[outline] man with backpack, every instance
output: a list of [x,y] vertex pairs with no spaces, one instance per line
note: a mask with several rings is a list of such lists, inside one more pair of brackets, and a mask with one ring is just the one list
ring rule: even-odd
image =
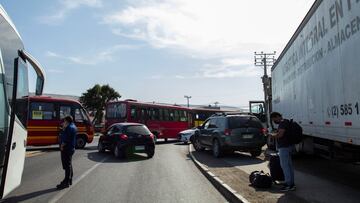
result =
[[292,120],[290,121],[286,119],[283,119],[281,114],[277,112],[272,112],[270,116],[271,120],[276,124],[278,124],[278,129],[277,133],[273,133],[272,136],[277,139],[277,148],[279,153],[280,163],[282,169],[285,177],[285,182],[284,187],[281,188],[281,191],[285,192],[288,191],[294,191],[296,188],[294,181],[294,169],[292,163],[292,159],[291,155],[293,148],[293,144],[294,144],[291,139],[292,134],[298,134],[296,133],[292,133],[291,125],[293,125],[293,121]]

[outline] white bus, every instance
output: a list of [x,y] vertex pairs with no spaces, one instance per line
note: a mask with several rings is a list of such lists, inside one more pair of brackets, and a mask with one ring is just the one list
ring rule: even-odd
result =
[[43,70],[37,61],[25,51],[22,40],[14,25],[1,5],[0,6],[0,175],[1,179],[0,186],[0,194],[2,198],[8,194],[13,190],[20,185],[24,166],[25,154],[25,150],[27,135],[26,125],[27,119],[23,112],[28,106],[27,98],[29,93],[28,68],[32,67],[37,75],[36,84],[36,95],[42,95],[45,78]]

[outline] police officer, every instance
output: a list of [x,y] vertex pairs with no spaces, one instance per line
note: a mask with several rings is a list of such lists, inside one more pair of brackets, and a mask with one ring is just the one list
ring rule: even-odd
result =
[[75,125],[71,116],[65,116],[63,124],[63,128],[60,135],[60,141],[61,159],[63,168],[65,171],[65,177],[63,181],[58,185],[57,184],[57,189],[63,189],[69,187],[69,185],[72,185],[73,170],[72,165],[72,157],[75,151],[76,137],[77,133],[77,129]]

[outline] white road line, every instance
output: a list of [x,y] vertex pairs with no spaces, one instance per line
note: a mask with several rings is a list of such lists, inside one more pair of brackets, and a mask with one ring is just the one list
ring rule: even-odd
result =
[[85,172],[78,178],[73,182],[72,186],[66,189],[64,189],[55,195],[49,202],[50,203],[55,203],[59,201],[69,190],[70,192],[71,187],[74,187],[76,185],[89,174],[101,164],[106,161],[109,157],[106,157],[103,159],[98,163],[93,166]]

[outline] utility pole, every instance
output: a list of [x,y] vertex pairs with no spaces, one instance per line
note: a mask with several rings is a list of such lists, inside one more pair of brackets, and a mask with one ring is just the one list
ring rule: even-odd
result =
[[[271,86],[271,77],[269,77],[267,73],[267,69],[268,67],[272,67],[276,61],[275,56],[276,52],[271,53],[267,53],[261,52],[259,53],[255,52],[254,55],[254,62],[255,66],[259,66],[264,68],[264,74],[262,78],[264,93],[264,100],[265,104],[264,108],[266,115],[267,121],[269,120],[268,116],[269,114],[272,110],[271,105],[270,103],[272,99]],[[269,122],[266,122],[268,127]]]
[[193,97],[185,95],[184,98],[188,99],[187,100],[187,107],[189,107],[189,100]]

